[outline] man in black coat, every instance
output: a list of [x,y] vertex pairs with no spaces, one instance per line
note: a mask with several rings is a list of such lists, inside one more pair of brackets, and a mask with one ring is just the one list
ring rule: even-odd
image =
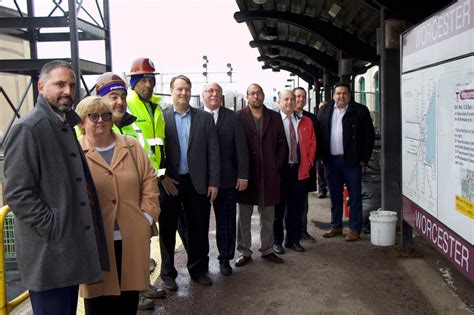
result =
[[330,191],[331,203],[331,229],[322,236],[328,238],[342,234],[343,194],[343,188],[346,183],[349,192],[350,200],[350,217],[349,221],[350,233],[345,237],[345,241],[355,241],[359,239],[362,225],[362,200],[361,196],[362,176],[362,169],[369,161],[372,153],[374,141],[374,127],[367,107],[351,100],[350,87],[344,83],[336,83],[335,88],[333,102],[328,106],[321,108],[318,115],[319,129],[320,134],[318,140],[319,156],[323,161]]
[[215,122],[219,141],[220,153],[220,169],[221,167],[219,192],[217,197],[214,201],[213,206],[215,214],[216,226],[216,241],[219,253],[218,257],[221,275],[229,276],[232,272],[232,268],[228,262],[234,258],[236,242],[236,192],[245,190],[248,186],[249,170],[249,157],[246,136],[237,113],[231,110],[221,106],[222,100],[222,87],[217,83],[213,82],[204,86],[202,94],[204,106],[204,110],[212,114]]

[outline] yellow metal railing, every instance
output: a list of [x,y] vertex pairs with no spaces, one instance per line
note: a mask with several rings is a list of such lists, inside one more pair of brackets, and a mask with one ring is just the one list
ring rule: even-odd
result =
[[15,308],[29,297],[28,291],[24,292],[11,301],[7,302],[6,281],[5,263],[4,248],[4,221],[6,217],[10,210],[8,206],[3,206],[0,211],[0,274],[0,315],[7,315]]

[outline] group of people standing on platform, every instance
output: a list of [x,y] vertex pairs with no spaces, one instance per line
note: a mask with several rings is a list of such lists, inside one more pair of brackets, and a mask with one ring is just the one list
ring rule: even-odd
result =
[[[283,263],[284,248],[304,253],[300,240],[315,240],[307,231],[308,192],[316,190],[316,159],[323,165],[331,199],[331,228],[323,237],[332,237],[342,234],[343,185],[347,185],[350,196],[350,229],[345,241],[359,240],[362,222],[361,179],[363,168],[370,159],[374,138],[374,128],[367,108],[351,100],[349,85],[336,83],[333,103],[319,109],[318,117],[304,110],[306,91],[299,87],[279,92],[279,112],[268,109],[264,104],[265,95],[260,85],[251,83],[246,92],[247,107],[235,112],[222,106],[223,90],[218,83],[207,83],[202,91],[203,109],[190,106],[192,84],[188,77],[179,74],[170,81],[171,105],[162,109],[161,99],[154,92],[156,70],[149,58],[139,58],[132,63],[129,87],[119,75],[106,72],[97,79],[95,96],[84,97],[73,111],[76,77],[70,65],[62,61],[53,61],[43,65],[38,82],[39,95],[35,108],[14,125],[5,141],[5,199],[15,215],[15,233],[17,260],[23,283],[29,291],[34,314],[76,314],[78,295],[83,296],[86,314],[131,314],[154,305],[152,298],[165,297],[165,291],[149,283],[150,237],[159,233],[161,260],[160,277],[164,288],[171,291],[178,290],[174,256],[177,231],[187,252],[187,267],[192,281],[204,285],[212,285],[209,275],[209,230],[211,203],[214,208],[219,265],[222,276],[230,276],[233,270],[229,262],[234,259],[236,247],[239,254],[234,266],[241,267],[252,261],[251,218],[256,205],[260,216],[260,252],[263,259],[273,263]],[[328,191],[320,188],[320,196],[324,197]]]

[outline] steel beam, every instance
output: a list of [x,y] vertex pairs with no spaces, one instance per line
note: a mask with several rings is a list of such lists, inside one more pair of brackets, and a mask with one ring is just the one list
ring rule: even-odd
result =
[[255,20],[276,20],[283,23],[287,23],[303,29],[309,32],[321,40],[335,49],[340,50],[354,58],[367,61],[374,61],[378,60],[376,53],[376,49],[358,38],[342,29],[331,24],[311,17],[294,13],[269,11],[239,11],[234,14],[234,18],[238,23],[249,22]]
[[334,59],[326,54],[314,48],[309,47],[309,46],[289,41],[275,40],[268,41],[264,40],[254,40],[249,42],[250,47],[257,48],[267,46],[277,46],[282,47],[293,50],[297,52],[305,55],[310,58],[318,65],[322,68],[326,68],[334,73],[338,73],[338,62]]
[[66,17],[0,17],[0,29],[28,28],[48,28],[69,27],[69,19]]
[[[315,78],[308,74],[304,72],[299,72],[301,71],[299,68],[290,66],[288,65],[281,65],[280,64],[279,69],[288,71],[289,72],[294,73],[309,84],[313,84]],[[273,69],[270,65],[266,64],[262,66],[262,70]]]
[[275,58],[270,58],[265,56],[261,56],[256,59],[259,61],[265,62],[276,61],[282,62],[293,65],[294,66],[301,69],[302,71],[307,73],[313,77],[317,77],[319,73],[320,70],[321,69],[315,66],[309,65],[300,60],[292,58],[286,57],[282,57],[282,56]]

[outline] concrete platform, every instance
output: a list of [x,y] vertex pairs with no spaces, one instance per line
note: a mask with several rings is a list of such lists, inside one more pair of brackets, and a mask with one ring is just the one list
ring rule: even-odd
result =
[[[353,243],[347,243],[341,236],[331,239],[325,239],[321,236],[330,225],[329,199],[317,199],[315,194],[310,194],[309,233],[316,237],[316,243],[301,242],[307,251],[303,253],[288,251],[282,256],[286,263],[279,265],[275,265],[261,259],[258,250],[259,246],[258,231],[258,214],[252,217],[253,237],[253,262],[243,267],[233,267],[234,273],[226,278],[219,273],[215,240],[214,217],[211,218],[210,245],[210,276],[215,284],[209,287],[202,286],[191,281],[186,268],[186,254],[182,246],[176,248],[176,265],[179,274],[177,281],[179,288],[177,292],[168,292],[168,299],[157,300],[153,311],[139,311],[139,315],[166,314],[318,314],[324,313],[345,314],[382,314],[388,312],[394,314],[474,314],[474,285],[457,272],[446,260],[433,249],[429,247],[419,238],[415,238],[416,250],[424,257],[418,258],[399,258],[398,246],[386,247],[377,247],[370,244],[370,235],[363,234],[361,240]],[[159,244],[155,238],[151,244],[152,256],[159,260]],[[22,309],[17,310],[14,314],[32,314],[27,304]],[[150,278],[160,286],[158,267]],[[83,314],[83,303],[79,301],[78,314]]]
[[178,292],[169,292],[167,300],[157,300],[154,311],[140,311],[140,315],[163,314],[261,314],[265,313],[286,314],[334,313],[339,314],[382,314],[388,312],[395,314],[419,313],[428,314],[467,314],[474,313],[474,286],[454,269],[449,263],[433,249],[429,247],[420,239],[415,239],[416,247],[423,258],[399,258],[398,247],[377,247],[370,244],[370,235],[362,235],[362,240],[352,243],[345,242],[342,236],[326,240],[321,236],[330,224],[329,198],[317,199],[315,194],[310,194],[309,233],[316,237],[316,243],[301,242],[307,251],[303,253],[298,253],[287,250],[281,257],[285,260],[284,264],[278,265],[262,260],[259,255],[258,224],[258,215],[253,215],[253,262],[243,267],[233,267],[233,274],[225,278],[219,272],[215,242],[215,229],[211,228],[210,276],[215,283],[210,287],[204,287],[191,281],[186,269],[186,252],[181,248],[177,248]]

